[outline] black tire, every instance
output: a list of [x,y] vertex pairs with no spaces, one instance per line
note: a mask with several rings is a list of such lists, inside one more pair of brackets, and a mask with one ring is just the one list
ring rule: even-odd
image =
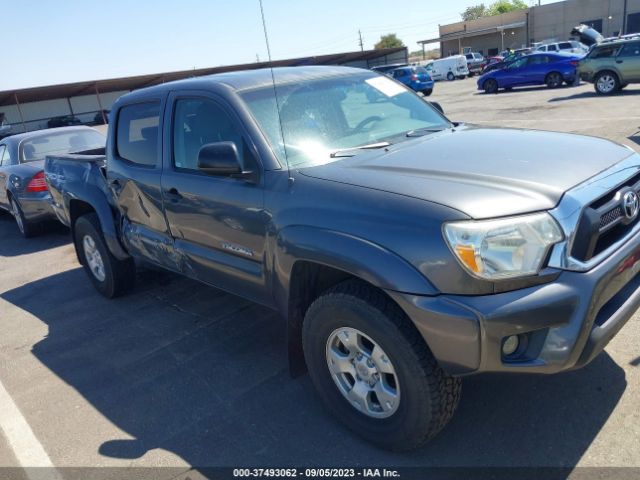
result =
[[426,89],[421,92],[425,97],[426,97],[431,95],[432,93],[432,89]]
[[451,72],[449,72],[446,77],[448,81],[452,81],[455,80],[455,75]]
[[27,221],[21,208],[17,200],[12,197],[10,197],[11,212],[15,220],[19,230],[21,234],[24,238],[30,238],[34,236],[37,232],[37,226]]
[[[459,402],[461,390],[460,379],[448,376],[440,367],[417,330],[398,306],[382,293],[365,283],[359,281],[349,280],[330,289],[315,300],[306,313],[303,326],[303,345],[306,362],[312,380],[322,400],[328,409],[352,430],[367,440],[382,448],[395,451],[405,451],[419,447],[437,434],[450,420]],[[329,369],[326,355],[327,341],[336,330],[343,327],[354,328],[365,334],[381,347],[391,361],[399,382],[399,402],[394,412],[386,418],[376,418],[359,411],[346,399],[338,388]]]
[[498,84],[496,80],[491,78],[488,79],[483,82],[483,90],[488,94],[494,94],[498,92]]
[[546,76],[545,80],[545,84],[546,84],[548,88],[552,88],[553,89],[558,88],[563,85],[564,80],[562,76],[559,72],[551,72]]
[[598,73],[594,78],[594,88],[597,94],[602,95],[608,95],[616,93],[620,88],[620,82],[618,76],[614,72],[608,71],[604,71]]
[[[74,243],[78,257],[95,288],[103,295],[108,298],[113,298],[123,294],[132,289],[135,281],[135,264],[132,258],[121,260],[115,258],[108,249],[101,230],[99,219],[95,213],[84,215],[77,219],[74,226]],[[89,236],[101,258],[104,276],[102,279],[92,270],[86,257],[84,244],[85,238]]]
[[468,78],[470,78],[474,77],[475,73],[471,72],[468,74]]

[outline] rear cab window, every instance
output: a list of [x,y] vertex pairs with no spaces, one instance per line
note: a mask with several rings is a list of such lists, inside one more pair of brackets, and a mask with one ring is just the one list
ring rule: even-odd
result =
[[119,158],[137,166],[150,167],[156,166],[158,162],[159,125],[160,113],[160,101],[152,101],[122,106],[119,110],[118,115],[116,137],[116,151]]

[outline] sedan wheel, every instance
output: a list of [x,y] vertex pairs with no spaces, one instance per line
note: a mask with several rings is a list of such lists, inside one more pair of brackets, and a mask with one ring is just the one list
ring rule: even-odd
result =
[[550,72],[547,76],[545,83],[550,88],[557,88],[561,86],[563,82],[563,78],[562,77],[559,73],[555,72]]
[[34,229],[32,225],[27,222],[21,209],[17,201],[12,198],[10,200],[11,209],[11,213],[15,219],[17,225],[19,230],[23,237],[27,238],[31,237],[34,233]]
[[498,84],[496,80],[494,79],[488,79],[484,82],[483,87],[485,93],[490,94],[497,93],[498,89]]

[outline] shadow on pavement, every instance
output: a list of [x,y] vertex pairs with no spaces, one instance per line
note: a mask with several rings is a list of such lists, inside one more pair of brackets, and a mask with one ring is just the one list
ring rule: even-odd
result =
[[548,100],[548,102],[554,102],[570,100],[586,98],[607,98],[619,96],[631,96],[640,95],[640,89],[635,89],[631,90],[625,90],[621,91],[609,96],[598,95],[595,91],[591,91],[579,93],[573,95],[562,97],[555,97]]
[[[129,296],[111,301],[101,298],[90,285],[80,267],[19,287],[2,295],[3,299],[31,313],[48,325],[49,335],[33,347],[32,353],[57,376],[80,393],[96,410],[135,439],[101,438],[100,455],[133,460],[158,447],[174,453],[193,466],[413,466],[575,466],[611,414],[626,387],[625,373],[605,352],[583,370],[552,376],[485,375],[465,379],[460,409],[449,426],[427,446],[415,452],[398,454],[380,451],[356,437],[337,422],[322,408],[307,375],[293,381],[287,373],[284,323],[272,311],[175,275],[144,271],[138,278],[139,289]],[[30,390],[30,394],[50,399],[44,386]],[[65,419],[71,426],[77,419]],[[68,439],[71,446],[80,439]]]
[[26,239],[21,235],[15,222],[13,216],[3,210],[0,210],[0,257],[10,257],[29,254],[61,246],[71,242],[69,230],[60,223],[52,223],[44,225],[42,231],[32,238]]

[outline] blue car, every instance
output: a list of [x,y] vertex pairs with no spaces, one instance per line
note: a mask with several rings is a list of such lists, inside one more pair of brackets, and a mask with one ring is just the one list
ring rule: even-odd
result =
[[524,56],[505,64],[503,68],[490,71],[479,78],[477,84],[479,90],[483,90],[487,93],[497,93],[499,89],[509,90],[515,87],[531,85],[546,85],[550,88],[558,88],[565,82],[570,85],[576,80],[578,60],[582,57],[573,55],[552,53],[537,53]]
[[434,82],[425,68],[417,66],[405,66],[394,69],[387,74],[415,91],[423,93],[423,95],[427,96],[431,95],[434,86]]

